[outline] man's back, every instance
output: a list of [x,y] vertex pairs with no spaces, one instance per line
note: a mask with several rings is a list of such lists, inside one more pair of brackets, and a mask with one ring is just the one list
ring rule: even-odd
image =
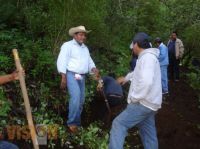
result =
[[102,78],[104,85],[104,91],[106,95],[118,95],[123,96],[123,93],[121,85],[118,84],[116,80],[112,77],[108,76],[104,76],[106,77],[102,77]]
[[165,44],[161,43],[159,47],[160,53],[159,57],[159,61],[161,66],[164,65],[168,65],[169,63],[168,50],[167,46]]

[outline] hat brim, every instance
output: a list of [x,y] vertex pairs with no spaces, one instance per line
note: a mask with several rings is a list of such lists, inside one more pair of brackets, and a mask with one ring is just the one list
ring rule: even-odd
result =
[[69,35],[72,36],[74,36],[75,33],[82,32],[87,34],[91,32],[91,30],[84,30],[75,28],[71,28],[69,31]]

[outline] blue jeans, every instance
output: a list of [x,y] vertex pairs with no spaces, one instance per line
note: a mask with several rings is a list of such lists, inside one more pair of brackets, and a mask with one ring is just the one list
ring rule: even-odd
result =
[[67,80],[67,86],[70,97],[69,104],[69,109],[67,125],[69,126],[73,125],[77,126],[81,126],[81,114],[82,112],[85,99],[85,75],[82,75],[82,79],[80,80],[76,80],[75,77],[75,73],[71,72],[67,72],[66,74]]
[[128,129],[133,127],[136,126],[139,128],[139,132],[144,148],[145,149],[158,149],[158,145],[157,134],[155,125],[155,121],[154,117],[156,112],[138,103],[136,104],[128,104],[126,108],[120,115],[115,118],[112,124],[111,133],[110,131],[109,149],[123,149],[123,146],[125,138],[127,135],[127,133]]
[[162,87],[162,91],[163,93],[167,93],[168,91],[168,72],[167,68],[168,70],[168,65],[165,65],[160,67],[161,69],[161,73]]
[[15,145],[6,141],[0,141],[0,149],[17,149],[19,148]]

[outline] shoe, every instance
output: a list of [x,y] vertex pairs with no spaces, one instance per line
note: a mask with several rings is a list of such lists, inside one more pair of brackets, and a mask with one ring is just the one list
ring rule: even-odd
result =
[[70,132],[73,133],[77,133],[78,131],[78,127],[75,125],[70,125],[72,126],[68,126]]
[[168,93],[170,92],[164,92],[161,94],[166,95],[170,94]]

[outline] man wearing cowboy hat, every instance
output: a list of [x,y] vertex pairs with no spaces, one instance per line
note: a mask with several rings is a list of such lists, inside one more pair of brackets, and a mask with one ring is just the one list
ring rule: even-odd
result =
[[68,119],[67,124],[71,132],[73,132],[77,131],[77,127],[82,125],[81,124],[81,113],[82,111],[85,98],[85,75],[89,72],[94,73],[96,76],[99,72],[94,63],[90,55],[89,51],[87,47],[84,43],[86,39],[86,34],[90,32],[86,30],[84,26],[77,26],[79,27],[74,27],[69,30],[69,35],[73,37],[74,38],[70,41],[66,42],[61,46],[61,50],[58,57],[57,62],[57,67],[58,71],[61,75],[62,79],[61,80],[61,89],[63,89],[67,86],[70,97],[69,104],[69,108]]

